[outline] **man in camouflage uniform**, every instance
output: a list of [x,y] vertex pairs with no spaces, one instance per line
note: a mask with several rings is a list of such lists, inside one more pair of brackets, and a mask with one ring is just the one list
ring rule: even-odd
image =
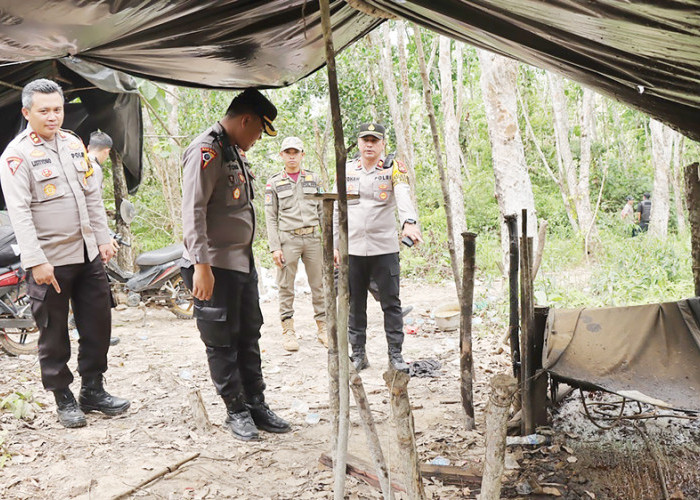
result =
[[279,291],[279,308],[284,340],[283,347],[289,351],[297,351],[299,347],[293,321],[294,284],[299,258],[303,261],[311,290],[315,318],[317,325],[317,338],[323,345],[327,346],[325,319],[325,309],[322,276],[322,247],[320,237],[320,222],[322,218],[321,202],[308,196],[320,192],[320,184],[317,174],[300,167],[304,156],[303,143],[298,137],[288,137],[282,142],[280,155],[284,163],[284,170],[270,177],[266,185],[265,200],[265,208],[269,246],[275,263],[278,267],[277,280]]
[[[51,80],[39,79],[25,85],[22,94],[22,112],[29,126],[10,143],[0,159],[0,178],[10,218],[21,253],[22,266],[28,271],[28,290],[33,314],[40,332],[38,349],[43,387],[55,394],[59,422],[67,428],[86,426],[85,412],[96,410],[109,415],[118,415],[129,409],[130,401],[107,394],[103,386],[103,374],[107,369],[107,355],[111,328],[110,291],[103,265],[114,255],[99,187],[81,139],[72,132],[60,128],[64,117],[64,98],[60,86]],[[70,300],[79,336],[78,371],[83,380],[77,403],[69,387],[74,378],[67,365],[71,352],[67,324]]]
[[[423,242],[417,224],[417,214],[410,197],[410,188],[406,165],[383,155],[386,143],[384,126],[374,123],[361,124],[358,136],[359,158],[348,163],[346,172],[347,194],[358,194],[360,199],[348,200],[349,281],[350,303],[348,332],[354,366],[359,371],[369,366],[365,348],[367,323],[367,291],[370,280],[374,279],[378,286],[380,302],[384,315],[384,326],[388,345],[389,365],[394,369],[408,372],[408,366],[402,357],[402,346],[404,337],[402,311],[399,295],[400,288],[399,247],[395,213],[398,209],[403,237],[407,237],[416,243]],[[335,250],[336,265],[341,261],[337,248],[338,240],[336,229]]]

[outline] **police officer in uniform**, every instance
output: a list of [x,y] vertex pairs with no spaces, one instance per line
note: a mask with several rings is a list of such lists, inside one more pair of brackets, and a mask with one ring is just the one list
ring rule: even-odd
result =
[[[107,369],[107,357],[111,327],[110,292],[103,264],[113,256],[105,213],[98,185],[82,142],[78,136],[61,128],[64,116],[64,98],[60,86],[51,80],[39,79],[25,85],[22,94],[22,112],[29,126],[10,143],[0,159],[0,179],[10,217],[20,250],[23,267],[28,271],[28,289],[33,315],[40,330],[38,349],[43,386],[55,395],[59,422],[66,427],[81,427],[87,424],[84,412],[96,410],[109,415],[118,415],[129,409],[130,401],[107,394],[103,386],[103,374]],[[71,353],[67,325],[69,301],[72,301],[74,317],[79,334],[78,371],[82,378],[82,385],[77,403],[69,387],[74,378],[67,365]]]
[[[388,346],[389,363],[394,369],[407,372],[409,368],[402,357],[403,331],[402,309],[399,294],[399,241],[397,236],[395,211],[398,210],[402,231],[402,237],[409,237],[414,243],[422,242],[421,233],[417,226],[417,214],[410,197],[410,189],[406,166],[400,161],[382,157],[386,143],[384,126],[376,123],[361,124],[358,137],[359,158],[348,163],[346,173],[347,193],[359,195],[359,199],[348,201],[349,277],[350,305],[348,330],[354,367],[359,371],[369,366],[365,348],[367,323],[367,291],[370,280],[374,279],[378,286],[380,302],[384,315],[384,325]],[[335,261],[338,265],[340,260],[336,239]]]
[[282,143],[280,155],[284,163],[284,170],[270,177],[266,185],[265,198],[265,209],[269,246],[275,263],[278,267],[277,280],[279,291],[279,307],[284,340],[283,347],[289,351],[297,351],[299,347],[293,321],[294,282],[300,257],[305,266],[312,295],[312,300],[317,326],[317,338],[323,345],[327,346],[324,297],[322,277],[322,247],[320,237],[320,222],[322,218],[321,202],[306,195],[321,192],[318,175],[300,167],[305,154],[302,141],[296,137],[286,137]]
[[290,425],[271,411],[265,402],[259,338],[263,319],[259,304],[258,279],[253,259],[252,246],[255,229],[255,215],[252,201],[254,176],[244,154],[261,138],[262,131],[270,135],[277,135],[271,123],[278,113],[274,105],[256,90],[248,89],[233,99],[224,117],[212,127],[200,134],[186,149],[183,156],[183,218],[184,246],[182,276],[195,298],[194,314],[206,351],[212,380],[227,409],[226,425],[237,439],[246,440],[259,439],[258,429],[279,433],[291,431]]

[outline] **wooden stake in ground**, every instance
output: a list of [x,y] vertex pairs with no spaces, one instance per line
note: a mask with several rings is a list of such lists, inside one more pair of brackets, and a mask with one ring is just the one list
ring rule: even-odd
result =
[[332,456],[335,456],[337,442],[339,414],[338,361],[337,316],[337,309],[334,273],[333,226],[333,214],[334,198],[321,195],[317,195],[323,198],[323,275],[325,299],[326,327],[328,346],[329,401],[331,416]]
[[349,430],[349,376],[348,367],[349,363],[347,329],[348,325],[349,292],[348,287],[348,242],[346,153],[341,116],[336,68],[330,14],[330,0],[319,0],[321,20],[325,49],[328,77],[330,103],[334,135],[338,195],[338,214],[339,250],[341,261],[339,270],[337,330],[338,342],[338,388],[339,414],[334,481],[334,496],[336,500],[344,500],[345,475],[347,456],[347,445]]
[[460,353],[461,393],[462,405],[466,415],[465,426],[468,431],[474,429],[475,425],[473,398],[473,383],[472,376],[473,366],[472,343],[472,320],[475,262],[475,245],[476,233],[464,232],[462,234],[464,244],[463,271],[462,287],[460,310]]
[[490,386],[491,392],[486,410],[486,440],[485,461],[480,496],[480,500],[496,500],[500,499],[502,476],[505,468],[504,461],[505,456],[508,413],[513,396],[517,389],[518,384],[516,379],[506,374],[497,374],[491,378]]
[[516,214],[505,215],[505,220],[508,230],[510,243],[509,250],[510,255],[509,264],[509,303],[510,307],[509,324],[509,333],[511,353],[511,359],[513,367],[513,374],[516,378],[520,379],[520,360],[519,321],[518,275],[519,267],[519,254],[518,241],[517,218]]
[[194,425],[195,429],[207,433],[211,432],[211,423],[199,389],[193,389],[189,395],[189,402],[193,417],[192,421]]
[[685,167],[685,192],[690,226],[692,265],[695,289],[696,296],[700,296],[700,179],[699,164],[696,162]]
[[527,210],[522,210],[522,235],[520,243],[521,255],[520,269],[521,309],[521,351],[522,361],[521,384],[522,419],[521,431],[523,435],[528,435],[533,433],[535,429],[534,420],[533,397],[533,357],[532,340],[534,324],[534,305],[532,275],[532,239],[527,236]]
[[418,460],[415,441],[414,422],[411,411],[407,388],[410,378],[408,374],[394,370],[389,370],[382,375],[390,391],[392,413],[396,429],[399,455],[406,478],[406,489],[410,500],[421,500],[426,498],[421,478],[420,464]]
[[394,498],[389,476],[388,470],[377,433],[375,424],[362,382],[361,377],[354,370],[350,380],[350,386],[356,402],[361,419],[371,457],[373,461],[377,475],[378,480],[385,500],[393,500]]

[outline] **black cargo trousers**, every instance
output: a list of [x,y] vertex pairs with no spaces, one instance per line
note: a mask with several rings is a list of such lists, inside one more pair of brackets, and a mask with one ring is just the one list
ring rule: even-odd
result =
[[[212,297],[207,301],[194,300],[194,314],[201,338],[205,345],[211,377],[218,394],[227,402],[236,400],[242,403],[254,395],[263,394],[265,387],[261,367],[261,356],[259,344],[260,334],[263,319],[259,304],[258,279],[255,267],[251,261],[251,272],[247,273],[212,267],[215,282]],[[192,290],[194,265],[185,262],[181,270],[183,279],[188,288]]]
[[85,263],[54,266],[54,274],[61,290],[60,294],[56,292],[52,285],[38,285],[29,271],[28,280],[28,293],[30,297],[32,313],[40,331],[38,351],[43,386],[50,391],[68,388],[74,378],[67,364],[71,355],[71,349],[68,328],[69,301],[72,302],[73,312],[79,336],[78,361],[78,372],[83,378],[97,377],[107,371],[107,358],[111,329],[111,304],[112,296],[103,264],[99,255],[89,262],[86,251]]
[[366,342],[367,316],[367,294],[370,280],[375,281],[378,289],[379,300],[384,316],[384,327],[388,344],[392,346],[401,347],[404,339],[402,311],[399,295],[400,285],[400,277],[399,252],[373,256],[361,256],[349,255],[349,284],[350,300],[348,332],[350,344],[354,346],[364,346]]

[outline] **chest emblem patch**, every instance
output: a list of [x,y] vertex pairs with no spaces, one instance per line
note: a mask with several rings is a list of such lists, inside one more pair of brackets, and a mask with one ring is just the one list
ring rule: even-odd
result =
[[213,148],[209,147],[201,147],[201,169],[205,169],[217,156],[217,152]]
[[386,200],[388,196],[388,193],[384,191],[383,191],[379,194],[379,198],[382,200]]
[[235,188],[233,191],[233,198],[237,200],[240,198],[241,193],[240,188]]
[[31,151],[30,156],[37,158],[45,156],[45,152],[39,149],[35,149]]
[[72,142],[68,144],[68,147],[73,150],[77,150],[81,148],[82,146],[83,145],[77,142]]
[[52,174],[52,170],[47,168],[41,171],[42,176],[47,178],[51,176]]
[[378,186],[380,190],[387,190],[389,186],[385,183],[381,183],[383,184],[379,184],[379,186]]
[[16,171],[19,167],[21,164],[23,160],[21,158],[15,157],[8,157],[7,160],[8,167],[13,175],[14,175]]
[[48,197],[54,196],[56,192],[56,188],[54,184],[47,184],[44,188],[43,190],[45,195]]

